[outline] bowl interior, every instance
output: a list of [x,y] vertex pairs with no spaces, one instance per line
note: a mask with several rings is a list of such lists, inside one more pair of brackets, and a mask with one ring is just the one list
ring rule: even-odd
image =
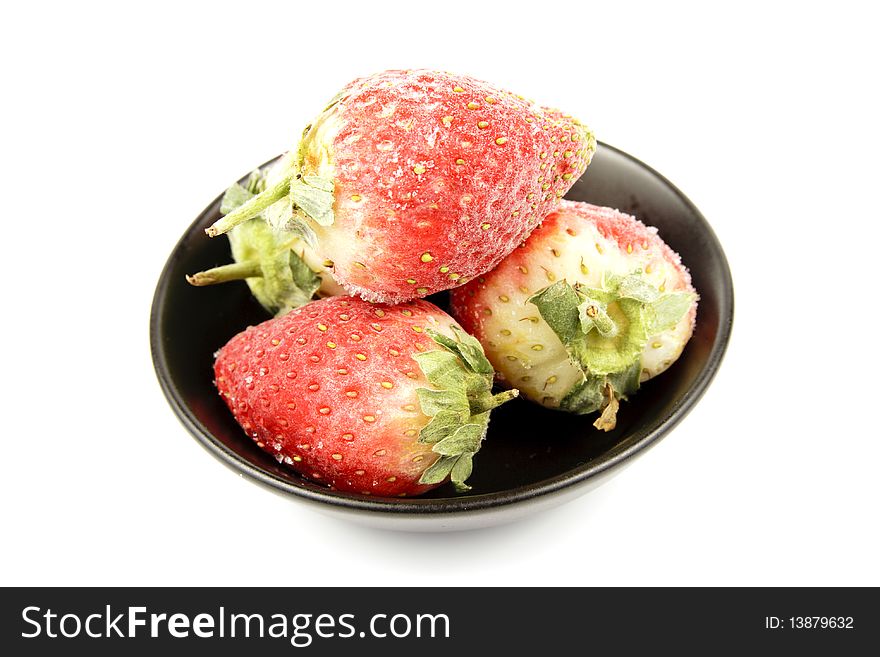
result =
[[[700,296],[696,331],[680,359],[662,376],[645,384],[632,400],[621,405],[616,430],[606,433],[592,428],[593,416],[581,417],[551,411],[518,399],[493,411],[488,436],[476,460],[469,493],[456,495],[448,484],[414,500],[368,500],[357,495],[333,492],[309,482],[256,447],[236,423],[212,383],[213,353],[246,326],[269,319],[267,313],[253,300],[244,282],[195,289],[185,282],[185,275],[231,261],[227,239],[206,237],[203,230],[219,217],[219,198],[206,208],[178,243],[163,272],[154,301],[151,335],[156,370],[171,404],[191,433],[215,454],[231,466],[278,490],[328,502],[397,505],[398,510],[442,510],[447,507],[466,508],[469,500],[508,502],[590,477],[646,445],[670,428],[702,393],[720,362],[732,322],[732,287],[724,254],[709,226],[688,200],[661,176],[632,157],[601,143],[591,166],[566,197],[621,209],[658,228],[663,239],[682,256]],[[444,308],[447,298],[443,293],[430,299]]]

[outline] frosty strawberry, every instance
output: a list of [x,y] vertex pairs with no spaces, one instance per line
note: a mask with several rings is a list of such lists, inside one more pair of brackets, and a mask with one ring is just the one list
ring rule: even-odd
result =
[[261,212],[275,229],[303,233],[341,286],[370,301],[400,302],[457,286],[493,267],[529,234],[585,170],[596,148],[593,134],[575,119],[469,77],[431,71],[388,71],[351,82],[306,129],[289,162],[288,174],[207,230],[210,235],[220,234]]
[[613,430],[619,401],[637,390],[640,383],[664,371],[680,355],[693,330],[697,299],[688,273],[677,256],[650,227],[617,210],[564,200],[520,249],[516,249],[495,270],[452,292],[454,316],[482,343],[500,378],[531,400],[549,407],[576,413],[602,412],[596,423],[597,428]]
[[490,410],[516,395],[516,390],[492,395],[493,371],[478,342],[463,332],[448,315],[430,303],[421,300],[397,306],[373,305],[358,298],[337,296],[313,302],[240,333],[218,352],[215,364],[216,385],[241,426],[263,448],[310,479],[343,490],[382,496],[418,495],[449,479],[462,490],[487,429]]

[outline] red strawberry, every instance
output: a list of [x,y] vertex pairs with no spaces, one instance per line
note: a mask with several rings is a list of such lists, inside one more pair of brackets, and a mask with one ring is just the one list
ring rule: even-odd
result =
[[276,228],[301,230],[312,237],[319,255],[331,266],[334,278],[352,293],[372,301],[400,302],[454,287],[492,268],[530,233],[585,170],[596,148],[593,134],[575,119],[469,77],[431,71],[386,71],[351,82],[306,129],[292,161],[289,176],[215,224],[207,233],[217,235],[262,211]]
[[619,400],[636,391],[640,383],[664,371],[680,355],[693,330],[697,300],[689,274],[678,257],[659,237],[656,230],[619,211],[565,200],[531,235],[523,247],[510,254],[495,270],[452,292],[453,315],[482,343],[500,378],[521,391],[526,398],[546,406],[577,413],[603,412],[595,426],[607,430],[613,429]]
[[383,496],[419,495],[450,478],[462,490],[487,428],[490,409],[515,396],[508,392],[492,396],[493,371],[478,342],[463,332],[447,314],[424,300],[398,306],[374,305],[357,298],[338,296],[316,301],[236,335],[218,353],[215,364],[216,385],[239,423],[258,445],[309,478],[338,489]]

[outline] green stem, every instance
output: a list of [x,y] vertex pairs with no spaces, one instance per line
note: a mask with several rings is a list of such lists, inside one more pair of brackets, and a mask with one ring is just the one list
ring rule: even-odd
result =
[[615,337],[617,333],[617,327],[615,323],[603,308],[593,301],[587,305],[584,312],[593,322],[599,333],[605,338]]
[[244,261],[221,266],[200,272],[186,277],[187,281],[194,286],[204,286],[256,277],[261,277],[263,274],[259,261]]
[[499,393],[495,395],[487,394],[478,398],[473,398],[469,399],[470,412],[472,416],[481,414],[491,410],[515,398],[519,395],[519,390],[515,389],[510,389]]
[[256,216],[271,205],[287,196],[290,191],[291,178],[287,178],[266,189],[223,217],[206,229],[206,233],[211,237],[226,233],[237,225],[242,223]]

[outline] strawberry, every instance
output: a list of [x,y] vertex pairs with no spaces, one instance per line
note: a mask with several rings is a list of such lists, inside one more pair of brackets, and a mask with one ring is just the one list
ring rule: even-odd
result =
[[606,431],[614,428],[619,401],[636,391],[641,383],[661,373],[677,359],[693,332],[697,299],[689,274],[678,257],[659,237],[656,230],[617,210],[566,200],[535,230],[521,248],[509,255],[495,270],[452,292],[453,315],[482,343],[501,380],[519,389],[525,397],[544,406],[581,414],[603,411],[595,426]]
[[[271,313],[280,315],[308,302],[315,296],[330,296],[345,293],[334,280],[309,244],[296,233],[277,233],[260,217],[236,225],[228,234],[234,263],[213,268],[187,277],[188,282],[197,286],[211,285],[236,280],[245,280],[259,303]],[[239,207],[284,175],[289,168],[289,158],[284,158],[266,171],[257,170],[251,173],[244,186],[236,183],[227,189],[221,201],[220,212],[225,215]]]
[[587,167],[597,145],[590,130],[571,117],[467,76],[424,70],[396,70],[357,79],[345,87],[305,131],[290,160],[288,175],[210,227],[207,234],[218,235],[264,210],[269,223],[281,231],[294,229],[306,235],[344,289],[367,300],[397,303],[460,285],[492,268],[529,235]]
[[492,395],[493,370],[477,341],[463,332],[450,316],[429,302],[420,300],[397,306],[373,305],[358,298],[339,296],[315,301],[236,335],[217,354],[214,369],[218,390],[247,434],[261,447],[308,478],[337,489],[384,496],[420,495],[450,478],[459,490],[465,490],[473,459],[485,435],[491,409],[517,395],[515,390]]

